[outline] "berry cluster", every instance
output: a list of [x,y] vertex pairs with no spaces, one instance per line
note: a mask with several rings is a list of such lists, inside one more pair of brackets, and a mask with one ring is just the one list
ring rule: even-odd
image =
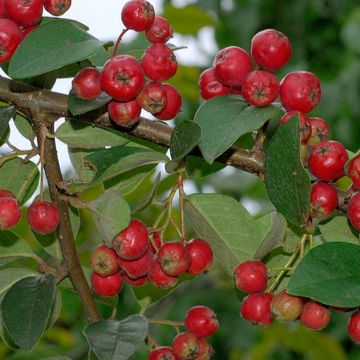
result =
[[[57,207],[53,204],[47,201],[41,200],[35,200],[28,209],[27,215],[27,219],[30,226],[35,232],[43,234],[51,233],[56,230],[59,224],[59,212]],[[12,228],[20,221],[21,215],[21,210],[20,205],[15,196],[9,191],[4,189],[0,189],[0,230],[6,230]]]
[[[240,313],[245,320],[257,325],[263,326],[270,325],[274,320],[285,321],[295,321],[299,319],[301,323],[310,329],[315,330],[320,330],[326,327],[330,321],[330,309],[343,312],[351,309],[329,307],[309,299],[291,295],[284,290],[274,294],[267,290],[267,266],[258,260],[250,260],[242,263],[237,266],[234,272],[234,278],[235,286],[240,290],[249,294],[244,299],[241,305]],[[349,321],[348,328],[349,335],[353,341],[360,344],[360,312],[358,311],[353,313]]]
[[71,7],[71,0],[2,0],[0,3],[0,63],[4,63],[10,60],[16,49],[23,39],[32,31],[36,28],[43,15],[43,7],[51,14],[55,16],[61,16]]
[[175,241],[163,243],[159,233],[155,232],[150,235],[147,228],[141,221],[133,219],[128,226],[112,240],[112,249],[103,244],[97,247],[91,257],[91,266],[93,270],[91,277],[92,286],[96,294],[107,297],[114,296],[121,291],[124,282],[134,286],[141,286],[150,281],[157,287],[174,287],[180,275],[187,273],[194,276],[209,270],[213,260],[213,253],[211,247],[204,239],[194,239],[184,244]]
[[157,347],[150,352],[148,359],[153,360],[209,360],[213,353],[212,346],[206,341],[203,339],[213,336],[218,329],[219,325],[215,312],[209,308],[204,306],[194,306],[187,313],[184,322],[186,332],[180,333],[174,338],[171,347],[165,346]]
[[[169,79],[175,75],[178,65],[173,50],[165,44],[173,34],[173,30],[166,19],[160,16],[155,16],[154,8],[149,2],[140,0],[131,0],[124,5],[121,15],[122,21],[126,28],[121,34],[114,48],[114,53],[111,59],[106,63],[101,71],[94,68],[84,68],[73,78],[73,92],[80,100],[91,101],[96,99],[104,92],[112,98],[108,105],[108,112],[113,121],[119,125],[126,126],[132,126],[140,117],[142,108],[153,115],[158,119],[166,121],[174,118],[180,111],[182,104],[182,98],[176,88],[169,84],[160,82]],[[117,55],[118,46],[124,34],[130,29],[139,32],[144,31],[148,41],[152,43],[145,51],[140,62],[131,55]]]

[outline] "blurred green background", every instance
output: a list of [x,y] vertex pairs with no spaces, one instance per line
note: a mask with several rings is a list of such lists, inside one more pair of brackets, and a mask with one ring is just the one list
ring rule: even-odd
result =
[[[300,1],[280,0],[210,0],[188,1],[188,5],[177,8],[177,1],[164,0],[164,14],[170,21],[176,32],[186,40],[194,42],[201,58],[205,59],[203,68],[182,65],[176,76],[172,81],[184,96],[184,105],[180,120],[192,118],[201,101],[198,96],[197,83],[200,72],[212,64],[216,49],[211,53],[204,39],[219,49],[229,45],[237,45],[249,50],[252,36],[264,28],[275,28],[285,33],[291,40],[293,55],[288,65],[278,74],[280,78],[291,70],[308,70],[317,74],[321,79],[323,94],[321,102],[312,115],[324,117],[330,124],[333,139],[340,140],[350,150],[357,151],[359,147],[360,129],[360,6],[359,0],[304,0]],[[347,336],[346,324],[349,314],[332,312],[331,325],[323,332],[311,332],[297,323],[287,324],[276,323],[268,328],[255,327],[244,322],[239,315],[240,302],[233,290],[231,281],[216,264],[209,273],[196,279],[185,283],[164,299],[150,307],[146,313],[149,317],[181,320],[191,306],[202,304],[213,308],[219,315],[221,330],[210,340],[215,350],[214,360],[293,360],[298,359],[321,360],[360,360],[360,348],[352,343]],[[61,290],[63,304],[60,317],[55,326],[47,331],[40,342],[33,351],[28,353],[11,351],[0,342],[0,359],[13,360],[39,360],[53,355],[65,355],[75,360],[88,359],[88,352],[82,332],[85,322],[77,295],[64,286]],[[254,213],[264,212],[270,205],[263,186],[252,176],[235,169],[226,169],[206,177],[206,170],[194,172],[191,187],[194,191],[217,192],[230,195],[238,199]],[[89,221],[89,214],[82,212],[82,227],[77,240],[83,263],[87,263],[91,250],[102,241]],[[126,288],[119,296],[117,318],[122,318],[138,311],[139,307],[130,288]],[[150,190],[152,177],[148,176],[137,189],[125,197],[134,208]],[[171,327],[151,327],[150,332],[161,344],[168,345],[175,334]],[[152,206],[138,216],[149,225],[153,223],[159,209]],[[146,48],[144,37],[140,35],[132,42],[125,45],[126,51]],[[160,185],[159,194],[163,198],[174,182],[174,176],[167,176]],[[133,357],[137,360],[147,359],[147,349],[142,349]],[[21,224],[24,236],[36,246],[25,224]],[[99,302],[104,316],[110,316],[112,308]],[[94,189],[86,196],[95,197],[98,190]],[[177,235],[170,229],[167,238]]]

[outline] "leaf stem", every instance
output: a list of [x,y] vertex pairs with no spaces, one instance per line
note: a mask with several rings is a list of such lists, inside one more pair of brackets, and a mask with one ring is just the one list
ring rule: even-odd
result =
[[183,173],[182,171],[178,173],[177,178],[177,184],[179,191],[180,212],[181,224],[181,240],[184,245],[186,242],[185,226],[184,211],[184,196],[185,194],[183,188]]

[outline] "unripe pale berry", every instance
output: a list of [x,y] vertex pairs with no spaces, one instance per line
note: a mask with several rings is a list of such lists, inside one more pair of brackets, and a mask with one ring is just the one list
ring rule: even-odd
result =
[[338,203],[338,195],[335,187],[331,184],[326,183],[322,182],[317,182],[312,185],[310,198],[311,216],[314,218],[324,218],[328,216],[335,210]]
[[287,294],[286,290],[284,290],[279,293],[273,296],[271,307],[271,311],[275,319],[282,321],[293,321],[297,319],[300,315],[302,311],[304,303],[300,297],[294,296]]
[[240,263],[237,267],[234,272],[234,279],[236,287],[241,290],[247,293],[255,293],[259,292],[264,291],[267,285],[267,268],[265,264],[258,260],[251,260]]
[[4,0],[4,5],[6,16],[14,21],[19,26],[27,27],[35,24],[41,19],[43,11],[43,0]]
[[109,248],[104,244],[102,244],[95,249],[91,256],[90,260],[90,264],[93,270],[97,273],[102,276],[107,276],[115,274],[119,271],[119,266],[117,262],[118,258],[114,250]]
[[121,14],[121,19],[123,23],[127,29],[131,29],[137,31],[144,31],[150,28],[154,20],[155,16],[155,11],[153,6],[149,2],[141,0],[130,0],[123,6]]
[[152,43],[166,43],[172,36],[174,31],[170,26],[168,20],[161,16],[155,16],[155,18],[150,28],[146,31],[145,35],[148,41]]
[[230,92],[230,88],[222,84],[216,77],[213,68],[210,68],[203,71],[199,78],[199,82],[198,87],[199,85],[200,94],[203,99],[208,100],[214,97],[229,94]]
[[162,111],[154,114],[155,117],[161,120],[165,121],[170,120],[176,117],[177,114],[181,111],[182,103],[182,98],[178,91],[177,92],[176,88],[169,84],[163,84],[164,89],[165,87],[167,101],[166,105]]
[[240,313],[245,320],[250,322],[256,325],[262,325],[260,326],[270,325],[272,322],[272,318],[270,309],[273,295],[270,293],[254,293],[248,295],[243,301],[241,307]]
[[136,99],[138,105],[145,110],[153,114],[161,112],[167,104],[167,94],[166,89],[161,83],[154,81],[146,84]]
[[28,222],[31,228],[35,231],[43,234],[50,233],[56,230],[59,224],[60,219],[59,218],[59,211],[57,207],[53,204],[47,201],[35,200],[30,206],[28,210],[27,215]]
[[330,311],[322,305],[318,303],[310,301],[306,303],[303,308],[302,312],[300,316],[300,321],[307,327],[314,330],[321,330],[327,326],[330,320]]
[[76,97],[83,100],[90,101],[94,100],[101,95],[102,91],[101,82],[101,74],[97,69],[93,68],[84,68],[77,73],[74,78],[72,84],[73,91]]
[[211,247],[208,242],[202,239],[198,238],[193,239],[186,244],[186,248],[191,259],[190,266],[186,272],[192,275],[197,275],[202,273],[206,271],[211,267],[213,260],[213,252]]
[[311,129],[311,135],[308,141],[307,140],[307,145],[311,146],[315,146],[321,142],[324,142],[329,140],[330,136],[330,132],[328,123],[323,119],[318,117],[309,117],[311,118],[307,118],[307,122]]
[[349,203],[347,211],[347,215],[353,227],[359,231],[360,231],[360,192],[353,194],[352,196]]
[[19,221],[21,217],[21,211],[20,206],[18,202],[13,196],[11,193],[12,197],[0,197],[0,229],[2,230],[6,230],[11,228],[16,225]]
[[71,6],[72,0],[44,0],[44,7],[51,15],[56,16],[60,16],[64,14]]
[[348,173],[353,183],[353,187],[357,189],[360,189],[360,156],[355,156],[350,162],[349,164]]
[[140,117],[141,113],[141,109],[138,104],[136,100],[133,100],[125,102],[119,102],[114,100],[109,102],[108,107],[108,112],[111,119],[117,124],[121,126],[127,126],[132,125],[138,121]]
[[122,289],[123,284],[121,276],[119,272],[109,276],[104,277],[100,275],[95,272],[91,273],[91,281],[92,287],[94,291],[98,296],[105,297],[111,297],[117,295]]
[[145,252],[145,253],[141,258],[134,260],[128,261],[130,260],[124,260],[120,258],[116,259],[119,266],[123,269],[130,278],[135,279],[142,277],[147,275],[149,271],[151,266],[152,256],[149,250]]
[[148,360],[176,360],[176,359],[171,347],[165,346],[160,346],[162,347],[158,347],[151,351],[149,354]]
[[353,313],[350,318],[348,324],[348,330],[350,338],[357,344],[360,344],[360,312],[358,311],[354,313]]
[[311,135],[311,128],[307,121],[305,114],[301,112],[297,111],[289,111],[284,114],[280,120],[280,125],[282,125],[286,123],[291,119],[296,116],[300,117],[299,118],[300,130],[300,138],[302,143],[307,143]]
[[215,312],[211,309],[205,306],[196,306],[189,309],[185,317],[184,324],[187,332],[193,333],[199,338],[205,338],[213,336],[219,327],[219,323],[216,316]]
[[0,63],[4,63],[10,60],[16,49],[22,40],[23,36],[21,31],[18,25],[13,21],[9,19],[5,19],[1,18],[0,21]]
[[177,360],[195,360],[199,353],[199,348],[198,339],[195,334],[189,333],[181,333],[177,335],[174,339],[172,343],[172,348]]
[[175,286],[177,282],[177,277],[173,277],[166,274],[163,270],[158,260],[154,259],[151,264],[150,270],[148,276],[149,280],[152,281],[155,286],[161,288],[166,288]]

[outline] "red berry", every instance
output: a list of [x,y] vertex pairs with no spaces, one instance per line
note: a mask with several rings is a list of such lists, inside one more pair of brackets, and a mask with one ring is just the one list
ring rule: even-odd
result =
[[242,84],[242,94],[246,102],[253,106],[258,107],[263,107],[269,105],[276,100],[279,95],[280,87],[279,82],[276,76],[270,72],[264,71],[252,71],[247,75]]
[[4,63],[10,60],[17,47],[20,43],[22,41],[23,37],[22,33],[18,25],[13,21],[9,19],[5,19],[1,18],[0,21],[0,63]]
[[121,274],[123,282],[124,282],[134,287],[139,287],[144,285],[148,282],[148,278],[147,276],[143,276],[135,279],[130,278],[125,272]]
[[161,16],[155,16],[155,18],[150,28],[146,31],[145,35],[148,41],[152,43],[166,43],[172,36],[174,31],[170,26],[168,20]]
[[144,31],[150,28],[154,20],[155,16],[155,11],[153,6],[149,2],[142,0],[131,0],[126,3],[122,9],[121,15],[121,19],[123,23],[127,29],[131,29],[137,31]]
[[219,327],[219,323],[216,316],[215,312],[209,308],[205,306],[195,306],[190,309],[187,313],[185,318],[184,323],[186,331],[194,334],[200,338],[205,338],[213,336]]
[[27,27],[35,24],[41,19],[43,11],[43,0],[4,0],[4,5],[6,16],[11,19],[20,26]]
[[360,189],[360,156],[356,156],[350,161],[349,166],[348,173],[353,183],[353,185],[356,189]]
[[252,71],[253,64],[250,56],[245,50],[239,47],[235,46],[231,46],[223,49],[219,51],[215,57],[213,65],[216,76],[221,83],[227,86],[234,87],[239,87],[242,85],[243,81],[248,74]]
[[121,126],[131,125],[139,120],[141,113],[141,109],[138,104],[136,100],[132,100],[127,102],[123,102],[111,101],[108,105],[108,112],[111,119],[117,124]]
[[94,100],[101,95],[102,91],[101,82],[101,75],[99,71],[94,68],[89,67],[81,70],[76,74],[72,82],[73,91],[76,97],[83,100],[90,101]]
[[282,125],[289,121],[291,119],[296,116],[299,116],[300,122],[300,136],[302,143],[307,143],[311,135],[311,129],[308,123],[304,113],[297,111],[289,111],[283,115],[280,121],[280,125]]
[[118,258],[114,250],[109,248],[104,244],[102,244],[95,249],[91,256],[90,261],[91,266],[93,270],[97,273],[102,276],[107,276],[115,274],[119,271],[119,266],[117,262]]
[[16,199],[16,196],[11,192],[5,189],[0,189],[0,198],[11,198]]
[[311,216],[314,218],[324,218],[328,216],[335,210],[338,203],[338,195],[335,187],[331,184],[326,183],[322,182],[317,182],[312,185],[311,190],[310,200],[311,212]]
[[229,94],[230,92],[230,88],[225,86],[216,78],[215,73],[213,67],[208,69],[204,70],[200,76],[199,80],[199,84],[200,94],[203,99],[208,100],[214,97]]
[[360,231],[360,192],[358,192],[353,195],[350,200],[347,211],[347,215],[353,227],[359,231]]
[[71,6],[72,1],[70,0],[44,0],[44,7],[51,15],[56,16],[60,16],[64,14]]
[[311,118],[307,118],[307,122],[311,129],[311,136],[307,143],[307,145],[311,146],[315,146],[321,142],[324,142],[329,140],[330,136],[330,132],[329,127],[327,123],[324,119],[317,117],[309,117]]
[[165,242],[160,248],[157,254],[158,260],[163,270],[167,275],[176,277],[186,272],[189,268],[191,259],[189,255],[185,246],[178,242]]
[[141,64],[144,70],[145,75],[152,80],[159,81],[164,81],[169,79],[175,75],[178,66],[174,52],[170,48],[164,44],[160,43],[156,43],[149,46],[145,51],[141,61]]
[[278,70],[282,68],[289,60],[291,56],[291,47],[290,42],[286,35],[277,30],[273,29],[267,29],[257,33],[252,39],[251,44],[251,52],[256,63],[262,67],[269,70]]
[[174,339],[172,343],[172,348],[177,360],[196,360],[199,353],[199,346],[198,339],[195,334],[189,333],[179,333]]
[[92,287],[94,291],[98,296],[107,297],[111,297],[117,295],[121,291],[123,283],[120,273],[118,272],[112,275],[104,277],[100,275],[95,272],[91,273],[91,281]]
[[148,276],[149,280],[153,282],[156,287],[162,288],[173,287],[177,282],[177,277],[168,276],[163,270],[160,264],[157,260],[153,260],[151,266]]
[[236,287],[241,290],[247,293],[254,293],[264,291],[267,285],[267,268],[265,264],[258,260],[250,260],[241,263],[237,266],[234,272],[234,278]]
[[136,260],[141,258],[146,252],[148,248],[149,244],[149,238],[147,228],[142,222],[136,219],[132,219],[128,227],[121,232],[113,239],[112,244],[113,247],[119,257],[125,260]]
[[161,112],[157,113],[154,114],[155,117],[163,121],[170,120],[176,117],[177,114],[181,111],[182,103],[182,98],[178,91],[174,87],[169,84],[163,84],[163,88],[164,87],[166,91],[167,103],[165,107]]
[[59,224],[59,211],[57,207],[53,204],[47,201],[35,200],[30,206],[27,213],[27,217],[29,224],[33,230],[39,233],[45,234],[50,233],[56,230]]
[[161,346],[163,347],[159,347],[151,351],[149,354],[148,360],[176,360],[176,359],[171,347],[165,346]]
[[153,81],[144,86],[144,87],[136,99],[138,105],[145,110],[153,114],[161,112],[165,107],[167,103],[167,92],[165,87],[161,83]]
[[327,141],[319,144],[312,149],[309,159],[309,169],[312,174],[319,179],[325,181],[332,181],[344,176],[344,167],[349,158],[345,148],[342,144],[336,141]]
[[212,347],[209,343],[202,339],[198,339],[199,351],[199,353],[197,357],[196,356],[196,360],[210,360],[213,353],[213,351]]
[[287,74],[281,81],[280,86],[280,96],[282,104],[288,111],[295,110],[306,113],[310,112],[316,107],[320,100],[321,96],[321,89],[319,80],[313,73],[304,71],[298,71]]
[[123,102],[135,99],[143,87],[144,83],[144,73],[141,65],[134,57],[127,55],[118,55],[108,60],[101,74],[101,81],[103,90],[115,100]]
[[272,322],[272,318],[270,309],[273,295],[270,293],[254,293],[250,294],[243,300],[240,311],[242,316],[245,320],[250,322],[256,325],[262,325],[260,326],[270,325]]
[[5,16],[4,1],[5,0],[0,0],[0,18],[4,18]]
[[300,316],[300,321],[307,327],[314,330],[320,330],[326,327],[330,320],[330,311],[322,305],[318,303],[314,302],[307,302],[304,306],[302,312]]
[[118,265],[123,269],[130,278],[135,279],[142,277],[147,275],[150,269],[152,258],[150,251],[147,251],[142,257],[136,260],[132,260],[130,261],[119,258],[117,260]]
[[213,260],[213,252],[211,247],[208,242],[202,239],[197,238],[190,241],[186,244],[186,248],[189,255],[191,259],[190,267],[188,268],[187,272],[192,275],[197,275],[202,273],[206,271],[211,267]]
[[279,293],[273,296],[271,307],[271,311],[273,315],[277,320],[282,321],[293,321],[297,319],[300,315],[302,311],[304,303],[300,297],[294,296],[287,294],[286,290],[284,290]]
[[348,330],[350,338],[351,338],[355,343],[360,344],[360,311],[353,313],[350,318],[348,324]]
[[16,225],[19,221],[21,217],[21,211],[20,206],[16,199],[14,198],[12,194],[11,193],[12,197],[1,197],[0,200],[0,228],[1,230],[5,230],[11,228]]

